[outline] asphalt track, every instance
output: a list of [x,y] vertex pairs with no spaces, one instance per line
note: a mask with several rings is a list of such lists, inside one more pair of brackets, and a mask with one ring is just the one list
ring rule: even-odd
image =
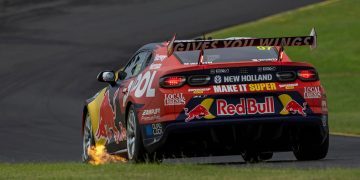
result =
[[[37,162],[50,161],[79,161],[81,150],[80,123],[83,100],[91,96],[105,84],[98,83],[95,79],[98,72],[105,69],[117,69],[126,62],[129,57],[139,46],[150,42],[168,40],[176,31],[180,38],[189,38],[197,36],[203,33],[254,20],[259,18],[319,1],[320,0],[305,0],[299,1],[277,0],[268,1],[258,0],[247,1],[233,0],[181,0],[177,1],[159,0],[124,0],[116,3],[112,2],[91,0],[89,4],[72,3],[56,7],[37,9],[23,16],[9,17],[0,21],[0,78],[1,85],[0,92],[0,135],[1,139],[0,152],[0,162],[20,162],[33,161]],[[284,166],[291,164],[302,166],[318,166],[322,167],[335,166],[359,166],[360,151],[359,147],[360,139],[332,136],[330,152],[326,160],[311,162],[294,162],[293,156],[288,153],[282,153],[276,154],[273,163],[265,163],[277,166]],[[200,158],[176,160],[170,162],[182,161],[191,162],[236,163],[242,164],[242,158],[237,157]]]

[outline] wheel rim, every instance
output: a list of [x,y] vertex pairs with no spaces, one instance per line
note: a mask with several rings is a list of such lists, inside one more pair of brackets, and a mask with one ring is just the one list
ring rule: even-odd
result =
[[86,161],[89,159],[88,150],[91,146],[93,137],[92,138],[92,134],[91,129],[92,131],[91,121],[89,115],[87,114],[84,127],[83,142],[83,160]]
[[135,152],[135,147],[136,141],[135,143],[136,135],[136,124],[135,115],[133,110],[130,110],[129,112],[127,124],[127,144],[128,158],[132,160]]

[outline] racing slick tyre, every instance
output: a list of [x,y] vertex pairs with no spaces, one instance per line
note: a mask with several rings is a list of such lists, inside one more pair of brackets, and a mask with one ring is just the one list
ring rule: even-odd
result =
[[317,160],[325,158],[325,157],[327,154],[329,146],[329,134],[322,144],[318,145],[310,144],[305,142],[299,143],[297,147],[293,152],[297,160],[301,161],[312,160]]
[[242,156],[243,158],[246,163],[256,163],[260,161],[260,156],[258,155],[261,155],[257,152],[248,151],[242,154]]
[[248,152],[243,153],[242,156],[245,162],[248,163],[256,163],[262,161],[269,160],[273,157],[273,153],[271,152],[263,152],[263,153],[247,151]]
[[95,142],[94,137],[92,131],[92,126],[90,117],[88,113],[87,112],[83,128],[83,146],[82,161],[85,162],[89,162],[90,158],[91,159],[88,153],[89,148],[90,148],[95,145]]
[[271,152],[265,152],[267,153],[263,152],[265,153],[260,153],[259,158],[259,159],[263,161],[272,159],[273,155],[273,153]]
[[144,162],[144,149],[142,141],[141,132],[140,128],[136,114],[136,111],[133,105],[131,105],[128,111],[127,120],[127,146],[128,158],[129,162],[139,163],[140,162]]

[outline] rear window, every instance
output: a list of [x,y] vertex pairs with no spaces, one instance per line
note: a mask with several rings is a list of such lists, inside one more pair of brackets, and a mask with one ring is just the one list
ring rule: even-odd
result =
[[[228,48],[210,49],[204,50],[204,63],[209,63],[207,64],[214,63],[228,62],[251,61],[276,61],[278,57],[277,50],[273,47],[265,46],[260,46],[256,47],[242,47]],[[200,51],[176,51],[174,53],[183,64],[197,64],[198,59]]]

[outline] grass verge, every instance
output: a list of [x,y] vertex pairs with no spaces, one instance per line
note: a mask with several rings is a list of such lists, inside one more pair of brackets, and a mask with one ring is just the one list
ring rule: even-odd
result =
[[78,163],[38,164],[0,164],[0,179],[86,179],[154,179],[158,180],[165,179],[251,179],[323,179],[358,179],[360,176],[360,169],[340,169],[336,168],[326,169],[290,169],[281,168],[277,169],[271,168],[262,168],[258,166],[254,167],[250,166],[245,168],[226,166],[190,165],[144,164],[137,165],[127,164],[111,164],[100,166],[94,166]]
[[329,110],[329,119],[331,132],[335,132],[355,134],[360,135],[360,94],[360,63],[359,59],[360,55],[360,32],[360,0],[329,0],[328,1],[296,10],[283,13],[253,22],[214,32],[208,35],[217,38],[221,38],[238,36],[251,37],[270,37],[300,35],[307,35],[312,27],[316,28],[318,35],[318,50],[310,51],[308,47],[290,47],[286,48],[287,54],[295,61],[307,61],[311,63],[318,69],[322,83],[327,91]]

